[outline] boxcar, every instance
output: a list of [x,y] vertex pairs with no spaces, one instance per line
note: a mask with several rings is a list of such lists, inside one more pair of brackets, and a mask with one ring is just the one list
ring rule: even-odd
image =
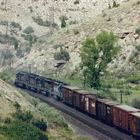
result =
[[113,122],[114,126],[115,126],[127,132],[129,132],[130,117],[131,112],[132,113],[139,112],[139,110],[135,108],[131,107],[127,105],[116,105],[114,106],[113,107]]
[[112,125],[113,123],[113,107],[114,105],[118,105],[119,103],[111,101],[107,99],[98,99],[96,105],[97,114],[97,118],[107,123],[108,124]]
[[74,106],[79,109],[83,111],[88,113],[92,112],[94,115],[94,109],[95,111],[94,106],[95,108],[94,102],[95,104],[95,97],[93,93],[92,95],[89,91],[83,90],[79,90],[81,89],[77,90],[73,93],[73,106]]
[[89,114],[95,116],[96,116],[96,103],[97,99],[95,94],[91,94],[89,95],[85,95],[85,103],[86,107],[85,105],[85,111]]
[[131,113],[130,116],[130,125],[129,123],[130,129],[130,134],[131,132],[134,136],[138,136],[140,140],[140,112],[136,112],[138,113]]
[[[62,92],[63,100],[64,102],[70,105],[74,105],[73,104],[75,105],[77,103],[74,103],[73,96],[75,97],[74,94],[76,91],[77,90],[81,90],[77,87],[67,86],[63,86],[62,88]],[[76,99],[78,100],[78,96]]]

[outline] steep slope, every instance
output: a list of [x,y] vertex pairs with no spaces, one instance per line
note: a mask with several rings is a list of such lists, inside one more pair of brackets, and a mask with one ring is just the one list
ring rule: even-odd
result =
[[[139,61],[140,59],[139,54],[140,56],[139,50],[134,47],[140,44],[140,35],[135,30],[139,30],[140,16],[140,2],[137,0],[133,0],[121,5],[121,6],[104,11],[103,14],[80,25],[74,25],[72,26],[57,32],[51,36],[49,37],[42,36],[38,41],[37,45],[32,50],[29,55],[18,61],[15,66],[19,69],[22,68],[29,69],[29,65],[32,64],[32,70],[36,71],[37,68],[39,70],[37,71],[47,70],[53,73],[55,73],[55,68],[54,53],[60,49],[60,45],[67,49],[70,54],[70,61],[65,65],[67,68],[66,67],[64,73],[72,72],[79,65],[80,61],[79,52],[80,54],[79,47],[80,49],[82,43],[86,38],[87,37],[93,37],[93,38],[101,31],[113,31],[118,37],[118,44],[119,44],[121,48],[121,52],[118,56],[112,63],[110,66],[116,68],[113,70],[127,70],[125,71],[139,70],[140,66]],[[61,68],[61,72],[63,73]]]

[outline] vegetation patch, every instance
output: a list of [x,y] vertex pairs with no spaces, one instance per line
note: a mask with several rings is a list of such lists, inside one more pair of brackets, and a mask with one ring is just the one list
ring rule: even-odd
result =
[[34,31],[32,27],[30,26],[29,26],[25,28],[23,32],[26,34],[30,34],[35,32]]
[[11,70],[7,69],[2,72],[0,72],[0,79],[4,80],[5,81],[10,81],[12,78],[14,74],[15,73]]
[[2,44],[11,43],[9,44],[14,45],[15,49],[18,47],[18,43],[19,41],[13,36],[8,35],[0,34],[0,43]]
[[135,98],[134,100],[133,98],[132,105],[134,107],[140,109],[140,98]]
[[51,23],[51,22],[47,20],[43,21],[39,16],[37,17],[32,17],[33,21],[37,23],[38,25],[42,26],[46,26],[47,27],[52,26],[56,28],[57,27],[59,26],[55,23]]
[[57,60],[62,60],[69,61],[70,57],[69,54],[66,49],[62,49],[62,47],[61,47],[59,52],[56,52],[54,55],[54,59]]
[[15,121],[14,121],[7,125],[1,126],[0,127],[0,133],[4,136],[9,140],[20,140],[22,137],[22,140],[32,140],[30,139],[39,140],[48,140],[47,136],[42,132],[38,129],[33,126],[32,125],[22,121],[17,120]]

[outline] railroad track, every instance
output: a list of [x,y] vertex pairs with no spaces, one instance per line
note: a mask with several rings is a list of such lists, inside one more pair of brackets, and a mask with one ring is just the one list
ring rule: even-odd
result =
[[[41,94],[39,94],[29,91],[25,89],[22,89],[31,95],[32,96],[38,98],[43,101],[59,110],[71,116],[92,128],[95,130],[96,130],[110,138],[116,140],[136,140],[136,139],[132,137],[132,136],[121,132],[113,127],[111,127],[95,119],[90,117],[83,113],[77,110],[66,105],[61,102],[57,101],[54,99],[50,97],[47,97]],[[104,140],[104,138],[102,139]]]

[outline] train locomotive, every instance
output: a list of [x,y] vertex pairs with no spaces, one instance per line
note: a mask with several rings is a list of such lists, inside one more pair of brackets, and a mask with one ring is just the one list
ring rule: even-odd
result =
[[81,111],[101,121],[106,123],[111,126],[115,127],[120,130],[124,132],[128,133],[140,139],[140,110],[129,106],[127,105],[123,105],[113,101],[106,99],[102,99],[98,98],[96,94],[91,93],[88,91],[80,89],[81,88],[71,86],[65,83],[58,80],[53,79],[44,77],[39,75],[22,71],[21,71],[16,74],[15,85],[18,87],[24,88],[35,92],[40,94],[44,94],[46,96],[50,96],[64,103]]

